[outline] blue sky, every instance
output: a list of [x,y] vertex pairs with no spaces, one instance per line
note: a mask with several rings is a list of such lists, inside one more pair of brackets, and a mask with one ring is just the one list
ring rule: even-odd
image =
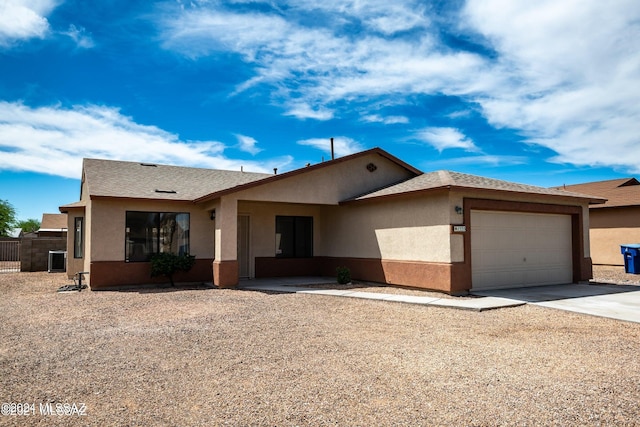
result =
[[447,169],[542,186],[578,183],[640,174],[640,4],[635,0],[546,0],[519,3],[511,0],[425,1],[400,0],[168,1],[103,0],[96,2],[68,0],[0,0],[0,198],[14,204],[19,219],[36,218],[78,198],[82,158],[103,158],[249,171],[287,171],[329,158],[329,137],[335,137],[337,156],[379,146],[424,171]]

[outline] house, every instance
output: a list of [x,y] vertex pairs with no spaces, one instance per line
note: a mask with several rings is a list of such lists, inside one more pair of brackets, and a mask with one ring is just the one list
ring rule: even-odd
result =
[[[23,234],[22,228],[17,227],[15,228],[10,228],[9,231],[8,236],[7,234],[6,238],[11,239],[18,239],[22,238]],[[4,236],[0,237],[0,238],[4,239],[5,237]]]
[[602,265],[624,265],[624,259],[620,249],[620,245],[636,243],[640,243],[640,182],[635,178],[624,178],[611,180],[592,182],[582,184],[563,186],[568,191],[590,194],[606,199],[605,203],[590,206],[590,236],[592,263]]
[[46,237],[62,237],[66,238],[68,223],[67,219],[67,215],[63,213],[57,214],[47,213],[43,213],[40,227],[37,232],[39,238]]
[[473,289],[579,282],[592,276],[588,236],[590,204],[604,201],[598,198],[561,190],[536,187],[447,171],[424,173],[378,147],[373,149],[281,174],[265,174],[180,167],[141,163],[88,159],[84,160],[80,201],[59,208],[68,215],[68,272],[88,271],[92,290],[156,282],[150,278],[149,256],[159,251],[190,253],[196,257],[195,267],[176,281],[212,281],[220,287],[235,287],[241,278],[311,275],[334,276],[337,266],[348,266],[354,279],[436,290],[459,295]]

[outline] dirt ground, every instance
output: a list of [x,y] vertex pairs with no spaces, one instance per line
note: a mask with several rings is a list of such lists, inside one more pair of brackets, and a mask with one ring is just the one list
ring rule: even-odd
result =
[[[30,273],[0,273],[0,425],[182,426],[241,425],[467,425],[640,425],[640,325],[532,306],[477,312],[377,301],[298,294],[279,294],[191,287],[114,292],[55,293],[56,288],[68,282],[64,274]],[[597,272],[596,277],[607,281],[606,273]]]

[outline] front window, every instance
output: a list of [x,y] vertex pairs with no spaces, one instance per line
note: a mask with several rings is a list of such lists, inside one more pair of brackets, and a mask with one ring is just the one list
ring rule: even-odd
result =
[[180,255],[189,254],[189,243],[190,213],[135,212],[129,210],[126,214],[126,233],[125,258],[126,262],[149,261],[153,254],[168,252]]
[[276,216],[276,257],[289,258],[301,258],[313,256],[313,217],[289,216]]
[[74,258],[83,258],[83,217],[76,217],[74,221]]

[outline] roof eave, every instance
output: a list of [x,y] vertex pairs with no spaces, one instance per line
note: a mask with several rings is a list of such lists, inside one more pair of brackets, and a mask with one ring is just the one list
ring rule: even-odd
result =
[[593,206],[593,208],[598,209],[605,209],[624,208],[635,208],[640,207],[640,204],[624,204],[610,205],[606,205],[606,202],[602,204],[597,206]]
[[376,196],[361,198],[349,199],[339,202],[339,205],[357,204],[360,203],[372,202],[410,196],[416,195],[422,193],[428,193],[452,189],[450,185],[445,185],[423,189],[387,194]]
[[426,193],[444,190],[471,191],[495,193],[503,193],[518,194],[536,197],[557,197],[566,199],[587,201],[589,205],[594,204],[605,203],[607,199],[600,199],[589,197],[584,197],[566,194],[550,194],[500,189],[481,188],[461,185],[441,185],[435,187],[377,196],[370,197],[359,199],[351,199],[340,202],[340,205],[358,203],[389,199],[398,197],[416,195],[422,193]]
[[499,189],[483,188],[464,186],[455,185],[451,188],[459,190],[469,190],[487,192],[492,192],[516,194],[537,197],[549,197],[586,201],[588,204],[605,203],[606,199],[595,198],[591,196],[574,194],[558,194],[544,193],[521,191],[505,189]]
[[72,203],[65,205],[59,206],[58,208],[61,213],[67,213],[71,210],[83,210],[86,208],[86,204],[83,200],[78,202]]
[[163,198],[143,197],[124,196],[102,195],[91,195],[90,198],[92,200],[98,200],[102,199],[109,200],[136,200],[154,202],[194,203],[194,200],[190,198],[180,199]]

